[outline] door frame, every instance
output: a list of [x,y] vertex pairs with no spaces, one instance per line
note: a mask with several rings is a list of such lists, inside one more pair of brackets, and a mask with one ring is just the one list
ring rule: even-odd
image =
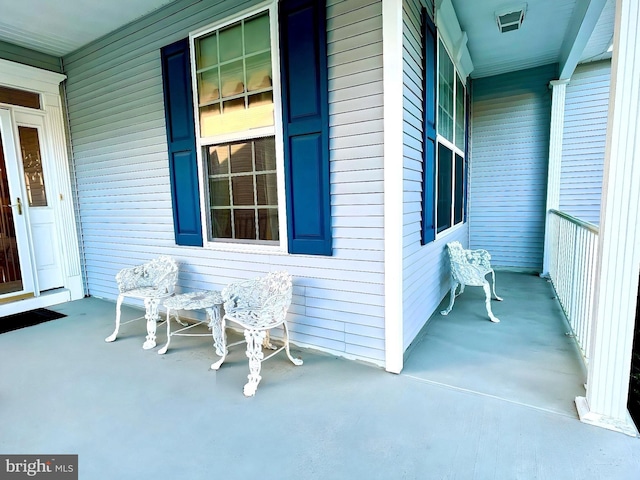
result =
[[63,288],[41,294],[36,288],[35,297],[5,304],[0,304],[0,317],[14,313],[82,298],[85,294],[81,265],[80,247],[73,203],[69,157],[65,131],[64,114],[61,93],[61,84],[66,79],[64,75],[0,59],[0,85],[38,93],[41,100],[40,111],[2,104],[12,110],[29,111],[43,116],[45,137],[40,141],[47,154],[46,159],[50,173],[48,183],[54,208],[54,216],[58,231],[61,265],[64,281]]

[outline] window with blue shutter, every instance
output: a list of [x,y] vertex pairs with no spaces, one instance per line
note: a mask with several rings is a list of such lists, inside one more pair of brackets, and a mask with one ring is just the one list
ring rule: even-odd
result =
[[326,39],[326,21],[325,2],[316,0],[281,0],[279,8],[283,128],[288,237],[289,253],[301,254],[332,255],[329,170],[328,93]]
[[468,115],[469,109],[465,85],[443,42],[439,39],[435,25],[423,8],[423,69],[424,73],[423,136],[423,187],[422,210],[422,245],[435,240],[436,236],[466,221],[466,177],[467,173]]
[[[217,243],[247,243],[268,249],[279,246],[286,222],[289,253],[302,254],[332,255],[329,173],[328,95],[325,3],[319,0],[283,0],[244,13],[233,19],[225,19],[202,30],[188,42],[182,41],[162,49],[162,59],[173,204],[177,244],[211,246]],[[279,37],[279,65],[272,49],[275,37]],[[281,94],[282,117],[275,109],[274,97]],[[205,206],[206,229],[200,220],[200,204]],[[189,47],[195,60],[190,66]],[[191,77],[196,90],[192,96]],[[203,163],[198,169],[197,156]]]
[[175,240],[178,245],[203,246],[200,207],[200,198],[194,126],[191,74],[188,39],[184,39],[161,49],[162,70],[170,178],[174,222]]

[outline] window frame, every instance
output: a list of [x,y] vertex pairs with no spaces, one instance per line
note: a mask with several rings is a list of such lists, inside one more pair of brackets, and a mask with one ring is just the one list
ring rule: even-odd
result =
[[[462,227],[467,222],[465,213],[467,206],[466,198],[467,192],[465,179],[468,174],[468,165],[466,152],[467,132],[469,126],[467,120],[467,111],[468,105],[466,100],[467,92],[467,79],[460,76],[460,71],[439,31],[437,34],[438,46],[436,50],[436,79],[440,80],[440,60],[441,46],[447,54],[454,70],[453,85],[452,126],[453,132],[452,141],[441,135],[439,128],[440,122],[440,87],[436,84],[436,138],[435,187],[434,197],[435,239],[441,238]],[[439,231],[438,224],[439,168],[439,145],[443,145],[452,152],[451,181],[451,205],[450,226]],[[456,154],[463,159],[463,187],[462,210],[462,220],[455,224],[456,166]],[[458,88],[458,78],[463,87],[464,122],[463,135],[465,139],[465,147],[461,149],[456,144],[456,131]]]
[[[287,254],[288,248],[287,215],[286,208],[282,111],[282,93],[281,88],[278,13],[277,1],[267,1],[241,11],[222,20],[212,23],[189,34],[190,61],[194,115],[197,165],[200,196],[203,248],[214,250],[219,250],[276,254]],[[274,125],[212,136],[201,137],[196,50],[196,42],[202,37],[245,19],[264,12],[268,12],[270,21],[272,78],[274,114]],[[212,145],[247,141],[273,136],[275,145],[278,212],[278,242],[270,241],[222,238],[218,239],[210,239],[211,226],[209,186],[205,164],[204,149]]]

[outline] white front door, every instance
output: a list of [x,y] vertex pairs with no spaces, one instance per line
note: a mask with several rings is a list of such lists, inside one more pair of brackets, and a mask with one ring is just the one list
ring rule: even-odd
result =
[[4,188],[10,194],[2,200],[2,220],[0,238],[0,299],[10,300],[15,297],[32,293],[37,296],[44,291],[64,286],[64,278],[61,266],[60,244],[54,209],[55,193],[51,187],[56,183],[48,180],[54,175],[50,170],[43,116],[17,109],[13,111],[2,108],[0,114],[2,130],[3,156],[6,179]]
[[27,207],[33,247],[33,259],[35,264],[37,287],[40,292],[64,286],[64,280],[61,264],[58,232],[55,220],[54,204],[56,193],[50,188],[55,182],[47,181],[53,172],[47,171],[52,162],[47,161],[48,150],[45,146],[46,133],[44,127],[44,121],[41,115],[16,111],[15,118],[18,134],[19,152],[21,156],[21,165],[23,184],[25,195],[24,203]]
[[0,108],[0,301],[32,295],[35,291],[30,242],[21,170],[19,166],[18,144],[15,140],[14,127],[11,113],[8,109]]

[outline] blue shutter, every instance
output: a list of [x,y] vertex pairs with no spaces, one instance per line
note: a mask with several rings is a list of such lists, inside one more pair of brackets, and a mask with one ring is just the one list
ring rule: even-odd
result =
[[471,117],[470,113],[471,109],[472,79],[468,77],[467,82],[467,86],[465,94],[465,143],[464,174],[463,199],[463,222],[467,222],[468,198],[468,184],[469,174],[468,167],[470,163],[469,153],[470,137],[470,125]]
[[164,97],[169,163],[172,203],[174,220],[175,241],[178,245],[203,246],[200,207],[200,201],[196,150],[189,48],[188,39],[184,39],[162,48],[161,53]]
[[314,0],[281,0],[280,5],[280,34],[283,120],[286,196],[289,253],[300,254],[332,255],[329,170],[328,93],[326,43],[326,19],[324,1]]
[[435,214],[436,132],[436,72],[436,51],[437,45],[436,26],[429,16],[426,9],[423,9],[423,69],[424,73],[423,94],[423,146],[422,231],[422,245],[435,240],[436,230]]

